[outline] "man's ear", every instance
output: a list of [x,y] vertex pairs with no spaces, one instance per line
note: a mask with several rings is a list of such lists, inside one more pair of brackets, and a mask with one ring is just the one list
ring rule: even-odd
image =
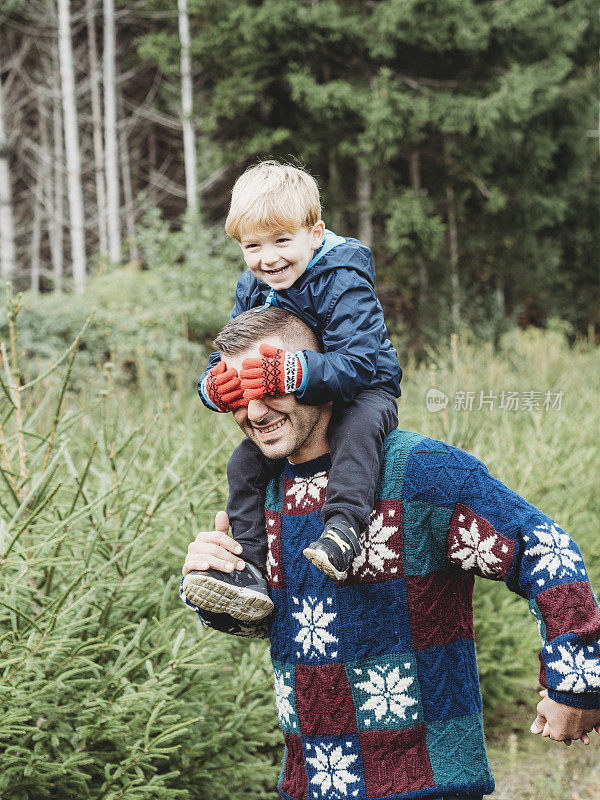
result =
[[314,251],[322,246],[325,234],[325,224],[322,220],[318,220],[312,228],[311,231],[311,247]]

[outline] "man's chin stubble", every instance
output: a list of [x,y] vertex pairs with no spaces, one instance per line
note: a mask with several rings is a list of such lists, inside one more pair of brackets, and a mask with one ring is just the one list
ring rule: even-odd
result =
[[[297,440],[286,446],[284,442],[278,443],[274,443],[273,447],[265,446],[266,443],[260,441],[257,436],[250,437],[268,459],[279,459],[288,458],[293,455],[305,445],[313,433],[319,421],[319,417],[317,414],[311,424],[307,424],[298,430],[297,427],[295,430],[297,434]],[[282,448],[280,451],[279,446]]]

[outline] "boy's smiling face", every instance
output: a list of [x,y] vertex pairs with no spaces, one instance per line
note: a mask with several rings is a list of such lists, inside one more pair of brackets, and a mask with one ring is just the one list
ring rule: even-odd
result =
[[287,289],[305,272],[315,250],[323,244],[325,227],[322,220],[318,220],[312,228],[300,227],[296,232],[288,231],[276,231],[268,233],[258,233],[248,232],[242,235],[240,243],[247,267],[257,278],[276,290]]

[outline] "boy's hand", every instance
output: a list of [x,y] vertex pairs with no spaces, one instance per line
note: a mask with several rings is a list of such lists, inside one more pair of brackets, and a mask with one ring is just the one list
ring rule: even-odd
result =
[[221,411],[227,412],[249,404],[245,397],[237,371],[232,368],[227,368],[225,362],[221,361],[212,368],[203,382],[202,389],[209,401]]
[[589,745],[590,741],[588,734],[595,729],[600,735],[600,710],[582,709],[565,705],[557,702],[548,697],[548,691],[544,689],[540,693],[542,699],[537,706],[537,716],[530,728],[531,732],[558,741],[563,741],[568,747],[572,740],[580,739],[585,745]]
[[301,386],[303,374],[302,365],[298,355],[266,344],[261,344],[259,350],[263,358],[252,358],[243,360],[240,372],[240,378],[245,400],[257,399],[266,396],[275,396],[294,392]]

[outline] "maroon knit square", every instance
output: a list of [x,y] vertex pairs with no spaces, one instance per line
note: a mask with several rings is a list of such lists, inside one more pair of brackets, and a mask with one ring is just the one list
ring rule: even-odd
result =
[[471,571],[481,576],[499,580],[505,578],[511,567],[514,549],[514,542],[498,532],[489,521],[461,503],[457,503],[451,519],[448,535],[448,560],[464,570]]
[[365,784],[367,797],[379,797],[420,790],[434,785],[433,772],[426,746],[426,725],[418,725],[414,727],[398,730],[364,731],[359,733],[360,748],[364,767]]
[[550,641],[563,633],[572,632],[588,640],[596,640],[600,633],[600,611],[593,597],[590,583],[579,581],[554,586],[537,595],[536,601],[546,627],[546,640]]
[[286,747],[286,754],[283,778],[280,786],[281,790],[290,796],[298,800],[307,800],[308,788],[308,777],[302,751],[301,736],[294,734],[284,734],[284,739]]
[[346,672],[342,664],[328,664],[313,666],[298,664],[296,668],[296,684],[295,688],[296,708],[301,734],[306,735],[343,735],[357,732],[357,726],[355,709]]
[[354,560],[344,584],[352,584],[369,582],[373,583],[385,580],[393,580],[403,576],[404,572],[402,540],[402,505],[398,500],[392,499],[376,502],[370,518],[369,528],[360,536],[361,552]]
[[538,658],[540,663],[539,678],[539,682],[542,687],[548,688],[548,685],[546,671],[546,667],[542,655],[541,650],[538,653]]
[[271,510],[265,510],[267,538],[267,579],[268,583],[271,588],[283,588],[285,584],[282,566],[281,535],[281,518],[279,514]]
[[325,496],[328,479],[328,473],[323,471],[311,476],[301,476],[291,479],[284,476],[283,485],[282,514],[286,516],[295,515],[306,515],[316,510],[320,510],[325,501]]
[[419,650],[438,645],[442,645],[461,639],[474,639],[472,605],[472,599],[474,579],[472,574],[454,571],[443,571],[421,576],[406,577],[407,597],[414,650]]

